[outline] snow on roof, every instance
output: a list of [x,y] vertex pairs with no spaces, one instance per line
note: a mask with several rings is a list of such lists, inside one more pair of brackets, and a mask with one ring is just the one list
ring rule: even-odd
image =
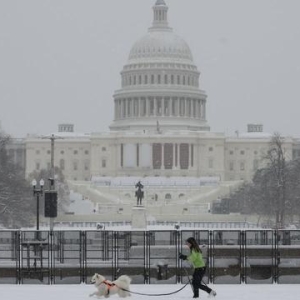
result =
[[271,133],[263,132],[240,132],[242,133],[238,133],[235,135],[226,137],[226,141],[236,141],[240,140],[251,141],[251,142],[256,139],[257,140],[262,140],[269,141],[272,137],[273,136]]
[[263,132],[242,132],[244,133],[240,133],[238,137],[243,138],[271,138],[273,135],[271,133]]
[[51,139],[52,135],[53,137],[59,140],[70,139],[79,139],[84,140],[82,139],[89,140],[90,140],[91,134],[89,133],[70,132],[69,132],[55,132],[57,133],[53,133],[45,135],[33,135],[31,134],[27,135],[26,139],[29,140],[47,140]]

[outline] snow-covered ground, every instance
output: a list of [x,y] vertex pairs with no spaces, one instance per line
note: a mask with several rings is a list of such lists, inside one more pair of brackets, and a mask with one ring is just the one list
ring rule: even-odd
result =
[[[81,284],[79,285],[0,285],[0,291],[1,299],[10,300],[30,299],[31,300],[65,300],[70,299],[74,300],[79,299],[98,299],[88,297],[95,289],[93,285],[85,284]],[[236,285],[211,285],[209,286],[217,291],[217,297],[214,299],[227,300],[235,299],[240,300],[264,300],[268,299],[277,300],[294,300],[299,299],[300,285],[279,285],[275,284],[271,285],[263,284],[251,285],[240,284]],[[145,294],[163,294],[172,293],[184,286],[180,284],[176,285],[131,285],[130,291]],[[188,284],[184,289],[177,293],[169,295],[154,296],[149,298],[163,299],[192,299],[192,293],[191,288]],[[149,299],[147,295],[132,294],[132,295],[129,299]],[[207,294],[201,291],[200,292],[200,299],[207,299]],[[109,298],[116,299],[122,299],[116,295],[114,295]]]
[[92,214],[95,207],[94,206],[94,205],[89,199],[78,193],[73,192],[75,191],[70,191],[70,205],[68,209],[68,212],[74,213],[76,216],[77,214],[84,215],[88,215]]

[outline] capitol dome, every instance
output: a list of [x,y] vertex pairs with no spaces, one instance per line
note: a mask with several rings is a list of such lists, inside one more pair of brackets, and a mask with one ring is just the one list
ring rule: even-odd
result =
[[114,93],[115,111],[115,118],[109,129],[114,131],[127,130],[145,130],[149,131],[166,130],[176,130],[209,131],[209,127],[206,121],[206,95],[204,91],[199,89],[199,81],[200,73],[193,61],[193,57],[188,44],[169,27],[167,18],[168,8],[164,0],[157,0],[153,8],[153,22],[146,35],[136,41],[129,54],[128,60],[121,72],[121,77],[122,87]]
[[191,51],[188,45],[182,38],[175,34],[170,30],[150,30],[149,33],[137,41],[131,49],[128,62],[131,63],[148,60],[152,61],[157,60],[162,60],[177,61],[189,63],[193,64],[193,59]]

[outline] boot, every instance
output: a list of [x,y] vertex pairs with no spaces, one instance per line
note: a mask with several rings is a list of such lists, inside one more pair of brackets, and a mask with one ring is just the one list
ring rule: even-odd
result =
[[198,289],[194,289],[194,294],[193,298],[199,298],[199,290]]

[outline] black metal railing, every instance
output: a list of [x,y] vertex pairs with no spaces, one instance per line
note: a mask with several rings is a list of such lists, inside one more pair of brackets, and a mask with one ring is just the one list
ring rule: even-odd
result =
[[263,230],[255,229],[239,230],[235,229],[217,230],[196,230],[192,228],[188,230],[115,231],[101,230],[28,231],[18,231],[0,230],[0,283],[33,284],[49,284],[88,283],[94,273],[100,273],[109,279],[114,279],[123,274],[130,275],[134,284],[145,283],[149,284],[156,283],[187,283],[187,273],[191,275],[192,269],[188,264],[178,259],[179,252],[188,253],[188,249],[185,245],[185,240],[193,235],[203,248],[203,255],[207,263],[207,271],[204,280],[208,283],[248,284],[257,283],[300,283],[300,230]]

